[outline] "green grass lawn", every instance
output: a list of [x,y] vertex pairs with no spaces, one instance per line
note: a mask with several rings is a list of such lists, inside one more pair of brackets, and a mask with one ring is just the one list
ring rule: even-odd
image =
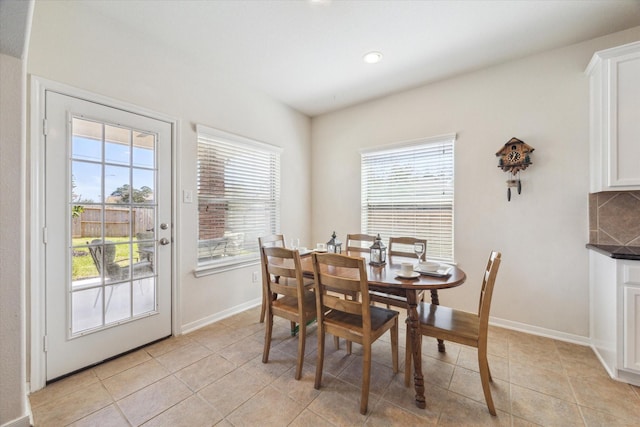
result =
[[[72,242],[74,249],[74,255],[72,258],[72,280],[77,280],[99,276],[97,269],[86,245],[89,242],[94,238],[74,238]],[[116,245],[116,260],[129,260],[129,245]],[[114,243],[128,242],[128,238],[124,237],[109,237],[108,240]],[[135,240],[133,243],[133,261],[137,261],[137,244]],[[123,261],[118,263],[122,266],[128,265],[128,261]]]

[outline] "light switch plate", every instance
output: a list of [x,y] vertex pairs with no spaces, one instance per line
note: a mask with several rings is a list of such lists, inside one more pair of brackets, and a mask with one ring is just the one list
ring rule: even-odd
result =
[[193,201],[193,194],[191,190],[183,190],[183,202],[186,203],[192,203]]

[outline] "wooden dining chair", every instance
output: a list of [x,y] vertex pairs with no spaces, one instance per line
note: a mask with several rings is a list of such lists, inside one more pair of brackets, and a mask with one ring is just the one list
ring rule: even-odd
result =
[[415,257],[417,262],[418,260],[415,253],[413,249],[415,243],[423,243],[425,250],[420,260],[425,260],[426,258],[427,240],[413,237],[390,237],[388,244],[388,256],[399,256],[413,258]]
[[[301,268],[299,251],[276,247],[261,247],[263,275],[266,279],[267,303],[265,338],[262,363],[268,362],[273,326],[273,317],[277,316],[299,324],[297,363],[295,377],[296,381],[300,379],[303,365],[306,336],[306,327],[316,316],[316,300],[313,291],[305,287],[305,282]],[[276,295],[283,295],[279,298],[275,298]]]
[[375,241],[376,236],[364,234],[347,234],[346,247],[347,252],[365,252],[369,253],[371,244]]
[[480,295],[478,313],[466,312],[443,306],[423,302],[419,304],[418,310],[421,335],[429,336],[477,348],[479,369],[484,396],[490,413],[496,415],[489,384],[492,380],[488,363],[487,354],[488,321],[494,285],[501,260],[501,252],[492,251],[490,255],[483,277]]
[[[411,237],[390,237],[389,242],[388,251],[389,257],[397,256],[408,257],[416,257],[416,263],[418,259],[413,251],[414,243],[423,243],[426,254],[427,240]],[[402,308],[407,312],[409,308],[406,297],[393,295],[380,292],[370,292],[370,297],[371,301],[386,304],[388,309],[391,306]],[[410,380],[412,361],[412,354],[410,334],[407,326],[405,344],[405,372],[404,379],[406,388],[410,385]],[[424,300],[425,291],[418,291],[417,300],[420,301]]]
[[[259,248],[268,247],[286,247],[285,243],[285,239],[283,234],[274,234],[258,238],[259,244]],[[260,317],[260,323],[264,322],[267,306],[267,297],[265,279],[263,274],[262,286],[263,288],[262,297],[262,301]],[[262,251],[259,252],[262,254]]]
[[[398,373],[398,312],[370,305],[368,289],[368,280],[364,259],[340,254],[324,254],[312,253],[312,260],[315,280],[314,285],[318,325],[318,342],[316,372],[314,387],[318,390],[321,385],[324,357],[325,333],[344,338],[349,342],[356,342],[363,346],[363,365],[360,413],[364,415],[367,411],[371,369],[372,344],[389,329],[391,336],[393,372]],[[328,292],[329,289],[338,289],[342,291],[358,291],[362,296],[361,300],[345,300]]]

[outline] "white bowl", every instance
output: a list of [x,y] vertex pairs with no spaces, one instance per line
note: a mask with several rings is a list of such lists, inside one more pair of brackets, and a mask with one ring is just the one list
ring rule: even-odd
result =
[[425,262],[420,262],[419,265],[420,270],[427,272],[433,272],[437,271],[440,266],[440,264],[436,262],[431,262],[427,261]]

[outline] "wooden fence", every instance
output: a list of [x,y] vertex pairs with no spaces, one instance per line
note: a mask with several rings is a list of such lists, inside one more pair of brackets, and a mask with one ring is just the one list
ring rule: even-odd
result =
[[[105,238],[110,237],[127,237],[131,234],[133,236],[140,232],[144,232],[153,228],[154,226],[153,210],[148,208],[135,208],[130,211],[128,208],[108,207],[105,210],[104,229],[105,227]],[[83,211],[79,217],[73,218],[72,225],[72,235],[74,238],[85,237],[93,237],[98,238],[102,237],[102,207],[97,207],[85,206]],[[129,214],[131,211],[131,219]]]

